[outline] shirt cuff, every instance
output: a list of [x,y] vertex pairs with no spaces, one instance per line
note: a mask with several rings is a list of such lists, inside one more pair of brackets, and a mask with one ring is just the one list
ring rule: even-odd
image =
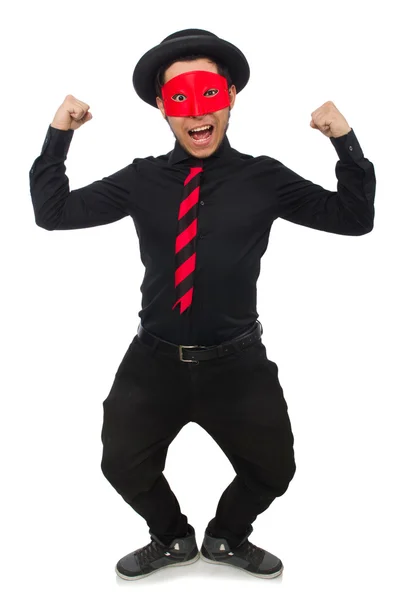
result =
[[351,129],[348,133],[342,136],[336,138],[332,137],[329,138],[335,149],[339,157],[342,162],[355,162],[365,157],[358,141],[353,129]]
[[53,127],[49,125],[45,139],[42,149],[42,154],[49,154],[52,156],[66,160],[69,149],[70,144],[74,133],[74,129],[65,130],[61,130]]

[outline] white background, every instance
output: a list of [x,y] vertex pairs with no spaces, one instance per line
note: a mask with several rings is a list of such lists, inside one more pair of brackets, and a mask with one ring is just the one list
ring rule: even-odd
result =
[[[395,118],[395,23],[390,2],[208,2],[36,2],[16,2],[3,13],[2,31],[1,158],[1,266],[2,270],[1,321],[1,584],[4,598],[70,598],[173,597],[188,593],[275,598],[396,597],[395,436],[396,295],[394,290],[396,253]],[[130,81],[135,64],[144,53],[174,31],[196,27],[207,29],[241,48],[251,65],[251,81],[237,97],[228,132],[231,145],[245,154],[273,156],[304,177],[330,190],[336,190],[336,153],[329,139],[309,126],[312,111],[331,99],[354,129],[366,157],[374,163],[377,180],[375,228],[368,236],[352,237],[326,233],[279,220],[274,223],[258,283],[258,308],[268,354],[277,364],[294,432],[297,471],[288,491],[256,519],[250,541],[281,557],[285,567],[282,577],[262,581],[239,570],[198,562],[184,569],[167,569],[136,582],[121,581],[113,570],[118,558],[150,541],[146,524],[108,483],[100,470],[102,407],[119,364],[138,327],[143,271],[133,222],[128,217],[110,225],[70,231],[47,231],[35,225],[27,175],[43,144],[46,130],[67,93],[89,104],[94,119],[75,132],[66,164],[71,190],[122,169],[136,157],[164,154],[173,148],[174,136],[157,110],[141,102]],[[205,525],[214,515],[221,493],[234,477],[234,470],[215,442],[197,424],[188,423],[169,448],[165,474],[201,543]]]

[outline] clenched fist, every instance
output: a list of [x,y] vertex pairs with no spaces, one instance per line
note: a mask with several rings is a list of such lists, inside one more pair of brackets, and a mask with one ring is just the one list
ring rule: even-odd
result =
[[58,129],[64,130],[68,130],[70,129],[75,130],[92,118],[92,114],[88,110],[90,106],[74,97],[75,96],[68,94],[64,101],[55,114],[51,126]]
[[337,138],[347,134],[352,129],[345,118],[332,101],[328,101],[313,112],[311,114],[312,119],[310,125],[312,128],[320,130],[325,136]]

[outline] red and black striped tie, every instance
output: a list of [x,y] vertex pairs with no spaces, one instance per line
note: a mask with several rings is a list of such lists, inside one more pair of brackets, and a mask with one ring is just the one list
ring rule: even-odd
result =
[[203,161],[198,158],[195,162],[196,167],[191,165],[189,175],[185,178],[183,193],[179,209],[177,233],[175,248],[175,279],[176,301],[172,308],[173,310],[179,303],[180,307],[180,314],[184,313],[192,305],[194,287],[193,283],[196,264],[196,239],[198,227],[198,213],[200,186],[200,178],[203,171]]

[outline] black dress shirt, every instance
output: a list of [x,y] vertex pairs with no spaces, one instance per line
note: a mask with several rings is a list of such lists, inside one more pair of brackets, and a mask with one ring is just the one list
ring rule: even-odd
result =
[[34,162],[29,173],[31,194],[36,224],[49,231],[92,227],[114,222],[128,216],[132,217],[139,240],[141,259],[146,271],[141,285],[142,307],[138,316],[144,328],[161,338],[177,344],[192,345],[214,345],[243,333],[258,320],[256,284],[260,270],[260,260],[266,250],[271,227],[275,218],[282,218],[297,224],[331,233],[354,236],[368,233],[373,229],[376,180],[373,165],[364,155],[353,130],[338,138],[329,138],[339,157],[336,165],[337,191],[329,191],[292,171],[276,159],[263,155],[254,157],[232,148],[226,135],[217,151],[204,160],[204,171],[201,178],[194,294],[190,315],[179,312],[179,306],[172,310],[175,300],[175,244],[179,206],[192,158],[176,140],[172,151],[164,155],[138,158],[116,173],[70,192],[65,162],[74,131],[61,131],[49,125],[41,154]]

